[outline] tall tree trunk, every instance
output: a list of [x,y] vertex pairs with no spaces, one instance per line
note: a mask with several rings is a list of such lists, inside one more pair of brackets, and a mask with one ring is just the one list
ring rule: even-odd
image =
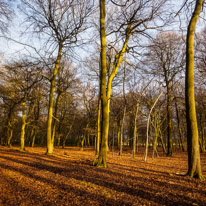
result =
[[126,111],[126,105],[124,106],[123,115],[121,127],[120,140],[120,146],[119,155],[122,156],[123,145],[123,141],[124,129],[124,122]]
[[[13,111],[13,107],[14,108],[13,106],[9,111],[7,116],[7,120],[5,125],[3,129],[1,140],[1,145],[6,145],[10,147],[11,146],[7,143],[10,142],[11,138],[9,141],[10,133],[10,128],[12,129],[11,119]],[[11,137],[12,139],[12,136]]]
[[182,134],[180,123],[179,111],[178,110],[177,101],[175,97],[175,104],[176,112],[178,127],[178,132],[181,144],[181,147],[183,152],[186,151],[185,148],[184,138]]
[[49,99],[49,108],[48,112],[47,127],[47,154],[51,154],[53,153],[53,149],[52,136],[52,128],[53,110],[53,97],[55,89],[55,85],[56,77],[58,71],[59,65],[62,55],[62,46],[63,46],[61,42],[60,41],[59,47],[57,59],[55,63],[55,67],[53,72],[53,76],[51,80],[50,90]]
[[107,81],[107,71],[106,50],[106,45],[105,24],[105,17],[106,13],[105,8],[105,0],[101,0],[99,1],[100,7],[100,32],[101,50],[101,54],[100,59],[101,63],[100,82],[100,91],[102,107],[102,113],[101,134],[101,146],[98,158],[94,163],[94,165],[107,167],[106,158],[106,154],[108,150],[108,141],[109,119],[109,111],[111,92],[112,82],[115,76],[122,61],[123,54],[125,53],[128,41],[132,33],[131,32],[131,24],[127,25],[126,33],[126,37],[123,46],[121,50],[116,56],[117,57],[116,61],[113,66],[112,72],[108,79],[108,84]]
[[117,134],[118,132],[117,136],[118,140],[117,145],[118,151],[120,148],[120,140],[121,128],[120,119],[118,120],[117,129],[118,129]]
[[172,156],[173,145],[172,136],[172,128],[171,113],[171,101],[170,86],[168,81],[167,84],[167,125],[168,123],[167,131],[168,143],[168,147],[167,156]]
[[[8,130],[8,138],[7,143],[8,147],[12,148],[10,147],[12,147],[11,142],[11,140],[13,136],[13,129],[11,126]],[[10,125],[10,122],[9,123]]]
[[31,135],[32,139],[32,142],[31,147],[34,147],[35,143],[36,135],[36,128],[33,128],[32,131]]
[[101,49],[100,60],[101,64],[100,73],[100,93],[101,99],[102,113],[101,132],[101,146],[98,158],[94,163],[95,165],[100,166],[107,167],[107,163],[106,158],[108,137],[109,123],[109,107],[107,95],[107,78],[106,80],[107,74],[106,54],[106,44],[105,25],[105,17],[106,13],[105,9],[105,0],[101,0],[99,1],[100,7],[100,33]]
[[198,138],[200,138],[201,146],[200,144],[201,150],[201,152],[205,152],[205,145],[204,130],[204,121],[203,117],[204,113],[202,114],[201,112],[200,117],[200,132],[201,136]]
[[143,159],[145,161],[147,161],[148,150],[149,140],[149,128],[150,116],[154,107],[158,101],[163,92],[161,92],[157,99],[155,101],[150,110],[150,112],[148,116],[147,127],[147,131],[146,142],[145,151]]
[[56,127],[57,121],[56,117],[57,119],[58,110],[58,106],[61,93],[62,92],[58,92],[55,106],[54,117],[53,123],[52,134],[52,145],[54,145],[54,141],[56,133]]
[[26,106],[25,108],[26,104],[26,97],[25,97],[23,102],[22,103],[22,123],[21,130],[20,145],[20,149],[21,151],[25,150],[25,133],[26,119],[26,113],[25,115],[26,111]]
[[[137,129],[137,125],[136,121],[137,123],[137,118],[139,107],[139,101],[137,101],[136,106],[135,116],[134,120],[134,124],[133,139],[133,146],[132,157],[134,158],[135,157],[136,149],[138,149],[138,141],[137,143],[138,137]],[[137,148],[136,146],[137,144]]]
[[99,99],[98,104],[98,116],[97,129],[97,133],[96,148],[96,155],[99,155],[100,142],[101,132],[101,99]]
[[199,142],[198,131],[196,113],[195,103],[194,86],[194,39],[195,27],[200,14],[203,3],[203,0],[196,0],[196,5],[189,24],[187,29],[186,50],[186,69],[185,88],[186,110],[187,132],[188,157],[188,176],[192,177],[196,176],[200,179],[204,178],[203,177],[201,169],[200,159]]

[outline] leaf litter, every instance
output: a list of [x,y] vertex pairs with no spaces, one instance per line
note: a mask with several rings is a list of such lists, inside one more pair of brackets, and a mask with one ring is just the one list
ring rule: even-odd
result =
[[[29,148],[24,152],[19,151],[17,147],[9,148],[0,146],[0,205],[19,205],[24,206],[37,205],[182,205],[206,205],[206,181],[203,181],[185,176],[187,169],[187,153],[175,151],[173,157],[166,157],[163,153],[159,152],[160,157],[153,159],[151,158],[151,150],[147,162],[142,161],[144,148],[140,148],[134,160],[129,149],[125,150],[122,156],[118,156],[118,151],[113,152],[108,152],[108,156],[107,160],[109,164],[108,168],[99,168],[92,166],[93,161],[95,158],[95,151],[91,148],[85,148],[83,152],[76,147],[66,147],[65,149],[55,148],[53,155],[45,155],[46,148],[41,147]],[[206,154],[202,152],[201,157],[203,175],[206,176]]]

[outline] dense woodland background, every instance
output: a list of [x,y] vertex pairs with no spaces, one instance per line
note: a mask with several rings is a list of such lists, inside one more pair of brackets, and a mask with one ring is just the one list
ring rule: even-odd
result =
[[[0,144],[9,146],[20,145],[23,151],[25,147],[48,146],[48,132],[51,138],[50,144],[54,144],[55,147],[78,146],[82,149],[91,146],[97,149],[99,129],[98,128],[98,118],[100,90],[100,47],[99,2],[90,0],[58,0],[54,1],[30,0],[12,1],[0,0],[0,28],[1,32],[0,41],[1,46],[0,69]],[[122,61],[113,78],[109,112],[110,122],[109,126],[108,141],[109,150],[119,149],[121,154],[124,147],[133,147],[133,158],[138,150],[138,146],[145,146],[148,133],[149,145],[153,151],[153,156],[158,155],[158,151],[163,150],[167,155],[172,156],[172,151],[178,149],[187,151],[187,133],[185,100],[186,32],[196,1],[183,1],[179,2],[163,0],[159,1],[150,1],[144,0],[134,1],[106,1],[106,22],[105,26],[107,43],[106,52],[107,80],[109,80],[116,64],[125,41],[129,23],[134,26],[130,38],[124,52]],[[195,100],[198,126],[200,151],[205,153],[206,141],[205,136],[206,122],[206,54],[205,8],[203,7],[197,25],[195,37]],[[50,133],[48,126],[49,119],[51,120]]]

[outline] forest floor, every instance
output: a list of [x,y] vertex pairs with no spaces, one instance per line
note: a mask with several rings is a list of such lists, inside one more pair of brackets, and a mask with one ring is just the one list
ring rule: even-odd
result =
[[[91,148],[85,148],[83,152],[76,147],[67,147],[64,149],[55,149],[53,155],[45,155],[46,149],[41,147],[27,148],[25,152],[19,151],[17,147],[9,148],[0,146],[0,205],[12,205],[31,206],[46,205],[50,206],[57,205],[136,205],[175,205],[179,206],[186,205],[206,205],[206,181],[203,181],[185,176],[187,169],[187,153],[183,152],[174,152],[174,157],[166,157],[161,151],[159,157],[152,160],[150,151],[147,162],[142,161],[144,151],[142,147],[136,156],[133,160],[130,150],[124,151],[123,156],[119,158],[117,150],[115,153],[109,152],[108,157],[109,168],[98,168],[91,165],[95,157],[95,151]],[[206,153],[201,154],[202,169],[206,178]]]

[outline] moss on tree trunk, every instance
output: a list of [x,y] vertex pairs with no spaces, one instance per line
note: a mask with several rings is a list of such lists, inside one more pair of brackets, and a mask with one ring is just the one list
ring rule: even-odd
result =
[[186,109],[187,131],[188,156],[188,176],[193,177],[197,176],[196,177],[200,179],[204,178],[203,177],[201,169],[200,159],[199,142],[198,131],[196,113],[195,103],[194,86],[194,39],[195,27],[200,14],[203,3],[203,0],[197,0],[196,3],[195,9],[190,20],[187,31],[186,50],[186,70],[185,87]]

